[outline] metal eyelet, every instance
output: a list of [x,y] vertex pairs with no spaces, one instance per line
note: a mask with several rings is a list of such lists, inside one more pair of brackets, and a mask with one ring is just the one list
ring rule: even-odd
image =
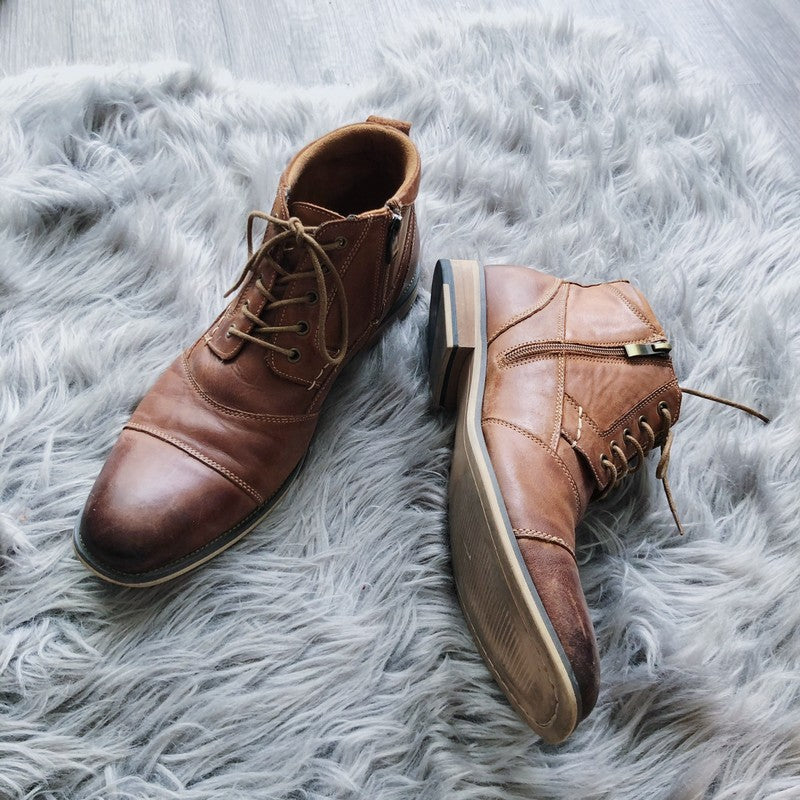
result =
[[623,430],[623,438],[625,438],[627,436],[631,436],[632,434],[630,428],[627,428]]
[[668,410],[668,405],[666,401],[660,401],[658,405],[659,410],[664,410],[664,409]]
[[302,320],[297,323],[298,329],[296,334],[303,336],[307,335],[310,329],[308,322]]
[[641,416],[640,416],[638,421],[640,426],[644,423],[647,424],[647,420],[645,416],[643,415]]
[[231,331],[235,328],[232,324],[225,333],[224,336],[227,339],[231,337]]
[[288,362],[295,363],[299,361],[301,357],[300,351],[296,348],[293,348],[287,356]]
[[348,241],[346,237],[340,235],[335,241],[339,249],[344,249],[347,245]]
[[312,291],[308,292],[307,297],[307,301],[309,305],[315,305],[318,301],[318,296],[317,292],[312,290]]

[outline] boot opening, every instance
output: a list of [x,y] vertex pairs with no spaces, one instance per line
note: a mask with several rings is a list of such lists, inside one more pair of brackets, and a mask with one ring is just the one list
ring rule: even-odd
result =
[[320,141],[298,160],[295,180],[290,180],[291,200],[311,203],[342,215],[359,214],[381,208],[398,193],[405,182],[413,177],[413,146],[406,135],[372,125],[366,125],[342,130],[340,135],[335,134]]

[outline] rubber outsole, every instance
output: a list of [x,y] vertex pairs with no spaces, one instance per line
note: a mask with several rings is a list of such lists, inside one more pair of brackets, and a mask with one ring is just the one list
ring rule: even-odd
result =
[[427,341],[430,361],[430,379],[434,404],[458,412],[449,488],[449,523],[454,581],[464,615],[478,649],[500,688],[526,723],[548,743],[559,743],[571,734],[581,717],[580,696],[575,676],[526,567],[514,535],[483,436],[481,421],[487,354],[485,277],[482,267],[474,261],[440,260],[435,267]]

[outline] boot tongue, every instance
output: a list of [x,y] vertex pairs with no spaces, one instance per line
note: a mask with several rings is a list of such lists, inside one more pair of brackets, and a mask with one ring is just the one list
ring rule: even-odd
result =
[[306,226],[315,227],[329,221],[340,221],[345,218],[332,211],[305,201],[296,201],[290,203],[288,208],[290,216],[296,217]]

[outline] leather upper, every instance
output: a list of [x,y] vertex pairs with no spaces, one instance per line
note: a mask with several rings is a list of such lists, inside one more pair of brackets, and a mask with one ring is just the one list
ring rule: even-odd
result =
[[666,431],[659,403],[667,403],[673,424],[679,416],[681,395],[670,359],[664,355],[629,357],[624,350],[626,344],[662,343],[667,338],[644,297],[626,280],[582,287],[518,265],[486,267],[488,353],[486,382],[482,413],[484,438],[522,555],[575,674],[581,691],[583,717],[587,715],[596,702],[599,680],[599,662],[595,640],[574,557],[575,529],[591,500],[612,487],[615,472],[604,463],[622,464],[614,446],[621,448],[629,462],[636,462],[637,450],[624,434],[646,443],[647,433],[642,416],[660,441]]
[[[298,239],[261,256],[234,298],[205,333],[173,362],[139,404],[111,453],[88,499],[79,531],[85,547],[107,566],[124,573],[146,572],[179,559],[225,532],[275,495],[304,456],[316,426],[320,407],[343,364],[326,363],[318,347],[321,300],[306,246]],[[366,122],[338,129],[301,150],[282,175],[271,215],[280,219],[296,218],[325,249],[344,289],[347,312],[347,361],[371,340],[414,280],[419,243],[413,204],[419,184],[420,164],[405,123],[373,117]],[[325,282],[328,297],[325,341],[338,342],[344,331],[339,291],[328,269]],[[244,314],[245,307],[265,325],[280,328],[305,326],[305,332],[281,330],[263,337],[285,351],[296,351],[298,358],[230,334],[233,327],[252,335],[255,324]],[[262,242],[280,233],[280,226],[268,223]],[[281,273],[311,273],[309,277],[286,281]],[[301,302],[271,304],[264,291],[281,301],[297,297]]]

